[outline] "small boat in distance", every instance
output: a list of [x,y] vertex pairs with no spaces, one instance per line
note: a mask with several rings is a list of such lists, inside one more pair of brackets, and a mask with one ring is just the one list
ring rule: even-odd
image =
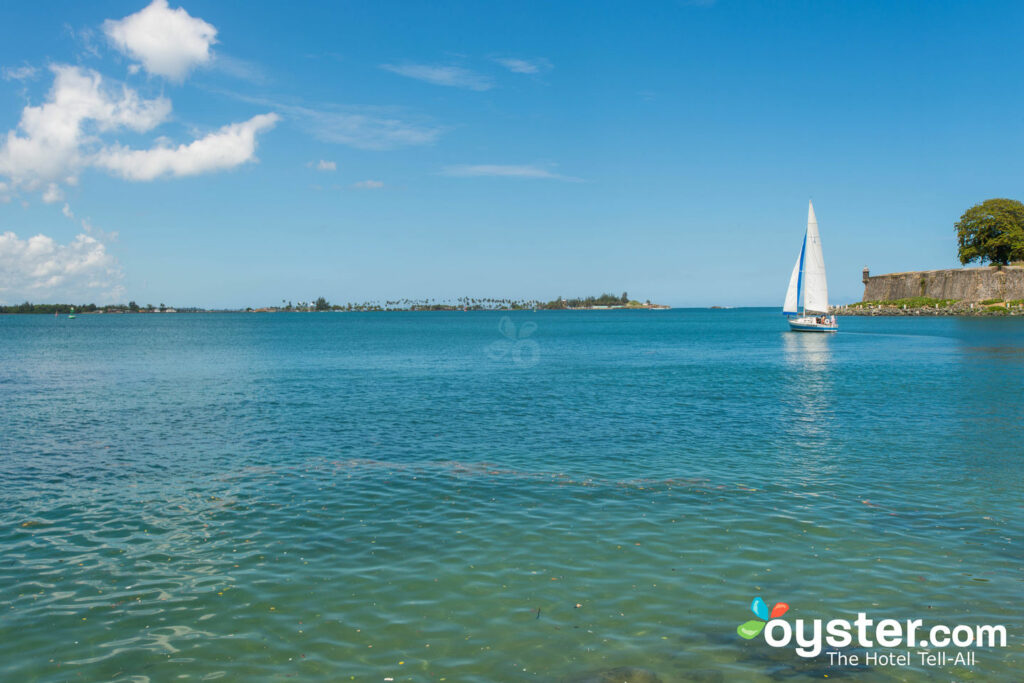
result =
[[802,247],[792,272],[783,307],[783,313],[787,318],[791,330],[802,332],[836,332],[838,328],[835,316],[829,314],[826,274],[819,231],[812,203],[809,202],[807,227]]
[[74,319],[76,318],[75,311],[74,307],[70,307],[70,312],[68,316],[68,319]]

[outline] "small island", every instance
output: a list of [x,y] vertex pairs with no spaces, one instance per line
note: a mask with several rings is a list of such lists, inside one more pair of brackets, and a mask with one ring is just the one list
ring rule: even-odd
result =
[[36,304],[27,301],[21,304],[11,305],[0,305],[0,314],[95,314],[106,313],[113,314],[140,313],[144,314],[159,313],[195,312],[204,310],[196,308],[176,308],[167,306],[161,302],[158,307],[151,304],[140,306],[134,301],[124,304],[116,304],[98,305],[94,303],[80,304],[54,303],[48,304],[44,303]]
[[322,312],[326,311],[347,312],[408,311],[504,311],[527,310],[582,310],[645,309],[665,310],[672,307],[653,303],[649,300],[642,302],[630,299],[624,291],[621,296],[606,293],[599,296],[580,297],[567,299],[560,296],[547,302],[525,299],[460,297],[453,300],[423,299],[405,299],[332,304],[323,297],[310,302],[301,301],[294,304],[290,301],[282,301],[280,305],[245,310],[253,312]]
[[157,306],[150,304],[140,306],[134,301],[124,304],[97,305],[93,303],[83,304],[35,304],[28,302],[15,305],[0,305],[0,314],[137,314],[185,312],[194,313],[236,313],[241,312],[260,313],[323,312],[474,311],[558,310],[608,310],[612,309],[651,310],[668,310],[670,306],[632,300],[624,291],[621,296],[610,294],[568,299],[560,296],[548,302],[503,298],[485,298],[463,297],[452,300],[422,299],[405,299],[338,304],[332,304],[322,296],[314,300],[295,302],[282,300],[280,305],[229,309],[209,309],[193,307],[169,307],[162,303]]

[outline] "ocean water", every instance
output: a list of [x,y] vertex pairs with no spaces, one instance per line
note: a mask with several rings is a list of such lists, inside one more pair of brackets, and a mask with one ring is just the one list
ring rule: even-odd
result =
[[[0,316],[0,679],[7,681],[196,680],[518,681],[657,680],[663,681],[946,680],[1012,681],[1022,679],[1024,376],[1024,320],[843,318],[838,336],[790,334],[775,309],[650,311],[80,316],[75,320],[42,316]],[[1006,648],[978,648],[976,665],[842,668],[736,635],[754,596],[791,605],[787,618],[921,618],[927,624],[1004,624],[1010,635]]]

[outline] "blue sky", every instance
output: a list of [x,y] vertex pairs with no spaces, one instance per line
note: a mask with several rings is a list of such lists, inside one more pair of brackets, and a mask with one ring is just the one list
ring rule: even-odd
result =
[[803,234],[807,199],[815,200],[834,303],[860,299],[862,266],[878,272],[957,266],[952,224],[967,207],[990,197],[1020,197],[1024,173],[1024,100],[1017,35],[1024,16],[1021,3],[741,2],[337,2],[323,3],[157,2],[52,2],[9,5],[0,32],[0,301],[128,301],[206,306],[265,305],[323,295],[332,301],[463,296],[549,298],[614,291],[675,305],[779,305]]

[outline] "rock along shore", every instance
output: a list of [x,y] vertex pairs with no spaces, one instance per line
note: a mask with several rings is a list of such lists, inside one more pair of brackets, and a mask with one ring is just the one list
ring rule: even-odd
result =
[[959,302],[941,303],[914,306],[893,302],[868,302],[832,307],[832,313],[839,316],[970,316],[976,317],[991,316],[1024,316],[1024,304],[1018,301],[984,304],[977,302]]

